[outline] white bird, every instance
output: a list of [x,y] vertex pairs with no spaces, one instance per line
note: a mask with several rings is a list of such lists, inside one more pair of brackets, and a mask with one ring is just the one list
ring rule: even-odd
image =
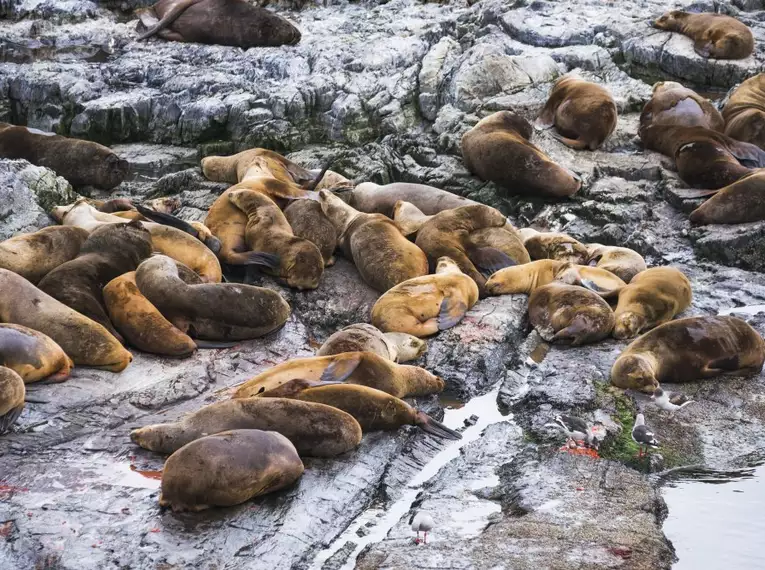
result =
[[427,544],[427,534],[432,530],[435,525],[434,521],[431,515],[424,511],[418,511],[413,518],[411,529],[417,533],[417,535],[414,543],[419,544],[420,540],[420,532],[424,532],[424,543]]
[[651,397],[651,400],[655,402],[660,408],[667,411],[674,412],[694,402],[684,395],[679,393],[673,393],[657,388]]
[[599,442],[585,421],[576,417],[563,414],[559,414],[554,417],[555,423],[551,423],[545,424],[545,427],[550,427],[558,429],[567,435],[568,441],[573,441],[576,445],[585,444],[590,447],[597,449]]
[[636,417],[634,426],[631,433],[633,439],[640,447],[639,457],[643,457],[643,448],[646,447],[646,453],[648,447],[659,447],[659,442],[655,439],[654,434],[645,424],[644,414],[638,413]]

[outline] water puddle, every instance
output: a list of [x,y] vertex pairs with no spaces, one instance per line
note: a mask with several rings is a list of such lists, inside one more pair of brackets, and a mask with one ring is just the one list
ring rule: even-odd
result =
[[765,305],[748,305],[750,306],[735,307],[733,308],[720,310],[718,314],[721,315],[734,315],[741,314],[745,315],[752,316],[765,311]]

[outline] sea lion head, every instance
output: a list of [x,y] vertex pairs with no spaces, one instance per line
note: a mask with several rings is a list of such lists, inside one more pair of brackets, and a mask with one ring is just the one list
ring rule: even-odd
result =
[[653,84],[652,90],[653,94],[657,94],[662,92],[671,90],[676,89],[684,89],[683,85],[677,82],[671,81],[661,81]]
[[404,362],[417,359],[427,351],[427,341],[406,333],[392,332],[384,335],[395,347],[397,353],[396,358],[396,362]]
[[614,338],[622,340],[622,339],[634,338],[645,325],[647,320],[645,316],[631,311],[627,311],[617,315],[613,333]]
[[316,245],[307,240],[296,238],[294,243],[289,253],[283,260],[287,283],[291,288],[295,288],[299,290],[312,290],[317,288],[324,269],[324,262],[320,251]]
[[655,359],[652,355],[645,353],[627,353],[621,355],[614,364],[611,371],[611,382],[616,386],[625,389],[631,389],[649,393],[653,393],[654,390],[660,386],[655,376],[655,372],[657,368],[657,363]]
[[297,27],[284,18],[264,9],[265,15],[264,21],[258,22],[258,26],[263,30],[264,36],[256,45],[274,46],[287,45],[295,45],[299,43],[302,36]]
[[360,213],[356,209],[350,206],[338,197],[324,189],[319,191],[319,203],[325,216],[330,220],[340,234],[342,234],[350,223]]
[[104,159],[104,168],[94,172],[94,186],[108,190],[117,187],[126,178],[129,173],[129,162],[119,157],[110,151]]
[[462,272],[456,262],[453,261],[449,256],[443,256],[438,259],[435,274],[444,274],[448,273],[455,274],[461,274]]
[[151,425],[136,429],[130,432],[130,438],[132,442],[145,449],[156,452],[162,452],[168,447],[173,447],[171,440],[177,436],[181,430],[177,428],[174,424],[159,424],[155,425]]
[[679,10],[673,10],[662,15],[653,22],[654,27],[660,29],[673,31],[678,29],[681,24],[681,21],[685,19],[688,15],[687,13]]

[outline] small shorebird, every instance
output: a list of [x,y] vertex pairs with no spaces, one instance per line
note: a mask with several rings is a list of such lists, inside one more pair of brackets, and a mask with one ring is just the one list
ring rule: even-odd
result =
[[638,413],[636,417],[634,426],[631,433],[633,439],[640,447],[639,457],[643,457],[643,448],[646,447],[646,454],[648,447],[659,447],[659,442],[655,439],[654,434],[645,424],[644,414]]
[[651,397],[651,400],[655,402],[660,408],[667,411],[674,412],[694,402],[684,395],[679,393],[673,393],[657,388]]
[[420,532],[424,532],[424,538],[423,543],[427,545],[427,535],[435,525],[433,518],[429,513],[422,511],[418,511],[415,515],[412,521],[412,530],[416,532],[417,536],[415,540],[415,544],[420,544]]
[[551,423],[545,424],[545,427],[551,427],[561,430],[567,437],[567,445],[571,440],[578,446],[582,446],[586,445],[595,449],[597,449],[600,443],[586,422],[579,418],[563,414],[557,414],[554,419],[555,423]]

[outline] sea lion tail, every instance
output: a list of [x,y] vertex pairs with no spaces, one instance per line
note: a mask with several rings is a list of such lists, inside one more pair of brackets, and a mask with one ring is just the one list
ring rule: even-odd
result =
[[181,0],[180,2],[172,7],[170,11],[161,18],[157,24],[147,30],[138,37],[138,41],[146,39],[154,35],[174,22],[179,17],[190,7],[202,0]]
[[462,439],[462,435],[458,432],[453,430],[421,411],[417,411],[415,417],[415,424],[424,431],[436,437],[445,439],[458,440]]
[[327,172],[334,162],[334,159],[330,159],[327,163],[317,176],[312,180],[302,186],[304,190],[313,191],[323,179]]

